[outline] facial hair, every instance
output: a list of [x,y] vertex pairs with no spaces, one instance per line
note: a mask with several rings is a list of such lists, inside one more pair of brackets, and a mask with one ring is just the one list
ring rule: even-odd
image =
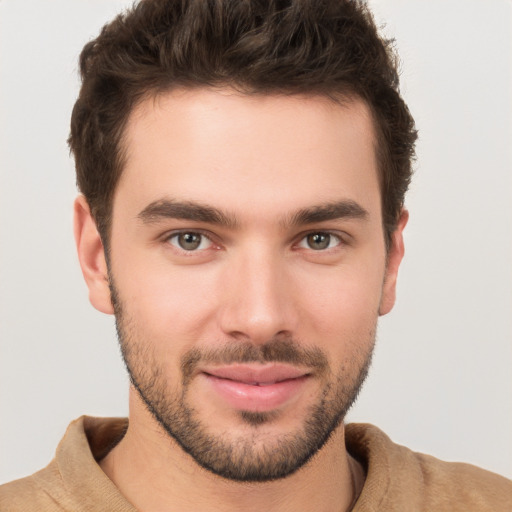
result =
[[[134,319],[127,316],[111,278],[110,284],[118,337],[124,361],[132,384],[154,418],[171,438],[202,467],[223,478],[241,482],[262,482],[285,478],[303,467],[325,444],[340,424],[357,397],[370,367],[375,337],[375,325],[359,346],[368,348],[364,351],[359,350],[355,356],[333,372],[324,352],[318,348],[305,348],[290,338],[275,338],[264,344],[255,345],[249,342],[233,341],[213,349],[195,348],[182,355],[181,362],[181,390],[174,390],[170,387],[164,369],[150,343],[137,337]],[[316,377],[324,383],[314,404],[310,405],[302,425],[294,431],[268,438],[268,434],[261,434],[261,427],[277,420],[278,412],[238,411],[239,419],[249,427],[249,433],[235,435],[229,432],[218,434],[210,432],[206,421],[201,421],[187,395],[193,380],[194,370],[204,364],[269,363],[275,362],[295,364],[313,369]]]

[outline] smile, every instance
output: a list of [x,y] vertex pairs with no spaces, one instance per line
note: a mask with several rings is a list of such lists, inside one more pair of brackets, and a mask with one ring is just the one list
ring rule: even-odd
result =
[[306,383],[310,378],[310,373],[297,368],[282,364],[264,365],[247,365],[243,364],[204,369],[200,375],[204,378],[213,392],[223,401],[234,409],[255,412],[264,412],[274,410],[281,407],[292,401],[300,395]]

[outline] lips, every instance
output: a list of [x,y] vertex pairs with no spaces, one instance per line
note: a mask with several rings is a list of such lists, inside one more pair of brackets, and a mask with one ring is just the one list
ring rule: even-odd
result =
[[247,384],[265,385],[284,381],[289,379],[293,379],[303,377],[307,372],[291,366],[282,364],[262,365],[254,365],[239,364],[223,367],[204,368],[203,372],[215,377],[235,381]]
[[202,374],[213,391],[225,402],[232,407],[239,410],[258,412],[270,411],[285,405],[299,395],[309,376],[308,372],[292,366],[281,364],[262,365],[256,364],[237,364],[223,367],[202,368]]

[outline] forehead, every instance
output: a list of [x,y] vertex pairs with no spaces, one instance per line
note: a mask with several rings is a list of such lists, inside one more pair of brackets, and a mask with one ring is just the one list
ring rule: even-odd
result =
[[125,166],[114,199],[114,209],[118,197],[125,197],[142,208],[151,202],[166,197],[199,201],[233,210],[258,211],[262,214],[267,206],[275,213],[280,206],[284,215],[287,207],[304,207],[314,203],[350,199],[365,203],[365,209],[380,211],[380,203],[373,123],[368,107],[360,100],[337,102],[320,96],[247,95],[228,89],[188,89],[169,92],[146,99],[136,106],[129,119],[124,136]]

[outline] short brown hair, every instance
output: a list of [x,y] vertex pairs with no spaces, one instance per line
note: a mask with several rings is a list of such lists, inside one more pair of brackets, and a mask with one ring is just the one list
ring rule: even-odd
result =
[[122,137],[127,120],[135,105],[147,96],[180,87],[230,86],[248,93],[279,94],[318,94],[336,98],[358,96],[369,105],[374,119],[383,208],[383,224],[388,244],[403,206],[405,193],[410,182],[416,132],[413,119],[399,92],[397,61],[392,42],[379,36],[373,17],[363,1],[351,0],[143,0],[105,26],[98,37],[85,45],[80,57],[82,86],[72,114],[69,144],[75,158],[78,188],[86,197],[104,243],[108,247],[113,194],[123,167]]

